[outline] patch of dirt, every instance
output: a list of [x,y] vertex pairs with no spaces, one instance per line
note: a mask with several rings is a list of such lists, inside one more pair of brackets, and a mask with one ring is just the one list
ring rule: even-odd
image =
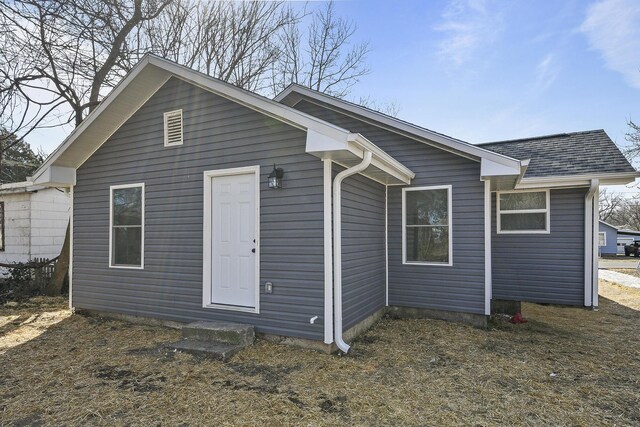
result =
[[516,326],[503,320],[493,321],[488,331],[442,321],[422,319],[397,320],[384,318],[363,336],[351,342],[353,348],[347,356],[328,355],[260,340],[226,363],[165,350],[162,345],[179,339],[180,331],[75,315],[53,323],[51,313],[63,311],[68,303],[62,299],[33,299],[0,308],[0,340],[4,340],[26,321],[33,335],[23,334],[24,340],[0,353],[0,425],[201,425],[204,418],[211,425],[411,425],[581,425],[598,426],[639,424],[640,344],[637,339],[640,328],[640,291],[602,282],[599,310],[523,304],[523,315],[530,322]]

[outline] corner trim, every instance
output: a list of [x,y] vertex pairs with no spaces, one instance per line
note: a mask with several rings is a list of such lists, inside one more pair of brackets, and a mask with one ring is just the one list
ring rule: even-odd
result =
[[333,252],[332,229],[332,161],[329,159],[323,159],[323,221],[324,243],[324,344],[330,344],[334,342],[333,335]]

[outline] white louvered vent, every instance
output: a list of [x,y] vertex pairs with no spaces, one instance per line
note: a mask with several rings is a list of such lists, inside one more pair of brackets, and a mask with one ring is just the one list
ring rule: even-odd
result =
[[183,145],[183,131],[182,114],[182,110],[177,110],[173,111],[164,113],[164,146],[168,146]]

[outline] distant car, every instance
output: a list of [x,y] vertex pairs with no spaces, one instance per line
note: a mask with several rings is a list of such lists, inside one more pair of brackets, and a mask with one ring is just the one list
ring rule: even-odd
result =
[[630,256],[632,255],[636,257],[640,257],[640,242],[636,241],[631,244],[627,245],[624,246],[625,256]]

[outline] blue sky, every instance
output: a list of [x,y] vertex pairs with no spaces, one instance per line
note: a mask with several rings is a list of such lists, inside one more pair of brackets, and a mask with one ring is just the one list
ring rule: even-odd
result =
[[[564,132],[602,128],[620,145],[624,145],[628,118],[640,121],[640,0],[564,1],[502,1],[480,0],[426,1],[379,1],[351,0],[336,3],[337,12],[358,24],[355,40],[369,40],[371,49],[368,59],[372,71],[352,90],[351,99],[366,96],[381,102],[395,102],[400,108],[399,117],[439,132],[474,143]],[[68,131],[40,131],[29,140],[50,153]]]
[[359,36],[370,41],[372,51],[368,57],[373,71],[354,89],[353,97],[368,96],[381,101],[396,102],[400,108],[399,117],[432,129],[473,143],[572,131],[602,128],[619,144],[624,144],[628,117],[640,122],[640,2],[636,0],[607,0],[600,2],[570,1],[468,1],[391,2],[349,1],[337,3],[338,10],[356,22]]

